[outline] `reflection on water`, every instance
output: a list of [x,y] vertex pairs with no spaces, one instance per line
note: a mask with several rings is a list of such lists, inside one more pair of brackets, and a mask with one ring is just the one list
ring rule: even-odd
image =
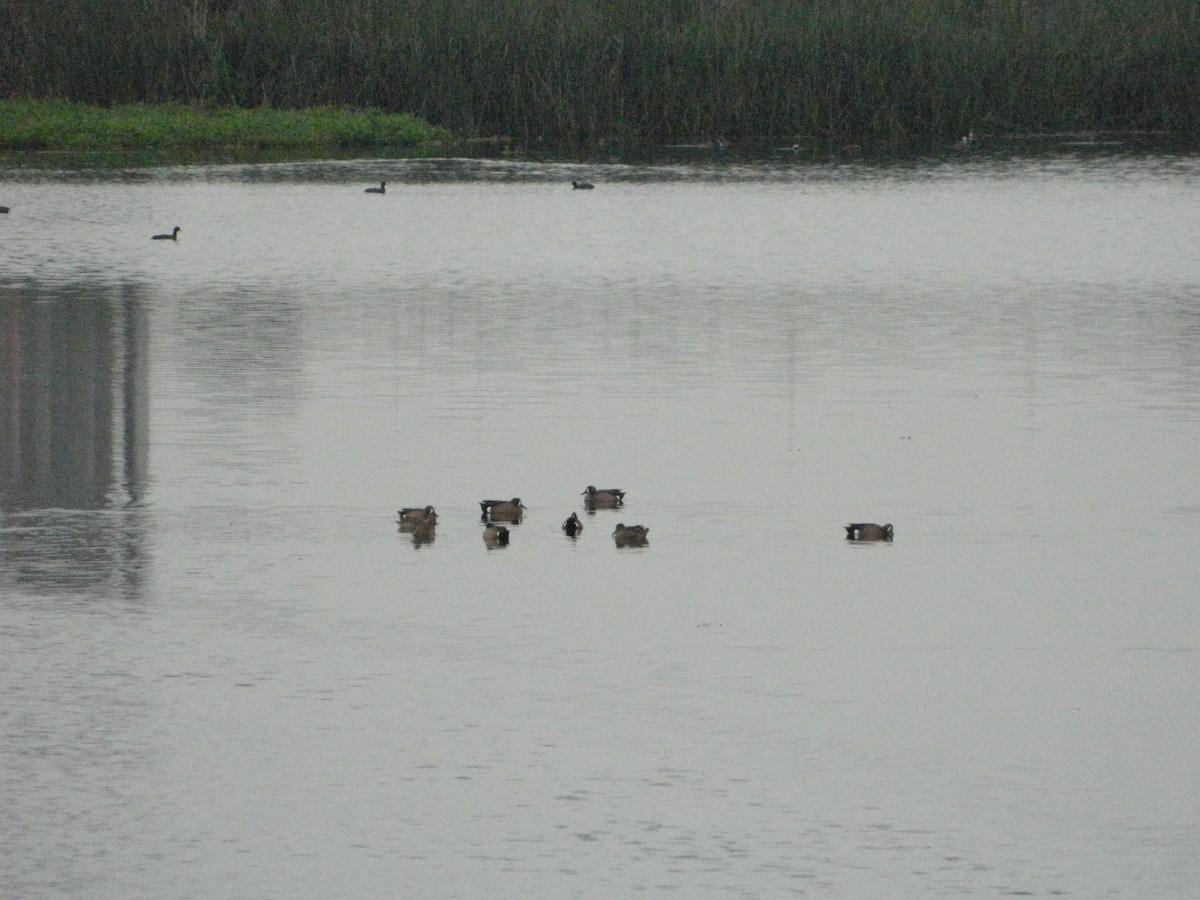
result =
[[87,285],[43,291],[0,289],[0,326],[4,339],[0,352],[0,465],[0,503],[6,511],[52,508],[90,510],[139,501],[144,493],[148,460],[147,328],[144,305],[135,289],[111,291],[98,286]]
[[0,540],[0,573],[13,586],[44,593],[111,590],[115,596],[139,596],[147,553],[144,514],[132,508],[145,497],[149,462],[149,423],[148,330],[144,301],[135,287],[112,289],[99,285],[76,285],[43,290],[0,288],[0,508],[3,536]]
[[[1200,163],[1191,158],[972,160],[951,165],[627,167],[416,161],[174,169],[125,176],[11,175],[3,246],[3,519],[0,523],[1,801],[8,827],[0,880],[15,895],[205,896],[218,884],[244,896],[548,896],[994,896],[999,894],[1185,896],[1195,882],[1194,749],[1200,740],[1196,446],[1200,443]],[[894,523],[896,542],[847,542],[846,523]],[[438,523],[396,524],[401,505],[435,505]],[[579,493],[586,484],[623,486],[621,502]],[[179,243],[148,240],[178,221]],[[366,198],[361,188],[386,178],[388,194]]]

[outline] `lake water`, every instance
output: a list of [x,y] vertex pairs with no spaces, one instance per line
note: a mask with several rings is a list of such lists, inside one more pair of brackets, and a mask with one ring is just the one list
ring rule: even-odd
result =
[[[966,158],[895,165],[562,166],[444,160],[169,168],[117,173],[0,170],[0,419],[0,892],[6,896],[203,897],[1195,897],[1200,889],[1200,243],[1200,158],[1072,155],[1038,159]],[[528,509],[506,548],[484,547],[478,502],[518,495]],[[432,543],[398,531],[395,510],[432,503],[441,517]],[[588,484],[627,490],[625,508],[585,514],[580,493]],[[894,523],[893,544],[848,543],[844,524]],[[618,550],[610,534],[619,521],[649,526],[649,547]],[[558,527],[576,509],[586,528],[573,542]],[[148,240],[179,224],[179,242]]]

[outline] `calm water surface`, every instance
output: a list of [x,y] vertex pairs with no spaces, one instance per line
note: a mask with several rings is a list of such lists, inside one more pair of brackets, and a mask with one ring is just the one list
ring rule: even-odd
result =
[[[1200,802],[1195,789],[1200,723],[1200,159],[1111,157],[866,166],[586,168],[443,161],[184,168],[112,174],[0,171],[0,410],[0,842],[4,896],[239,897],[1194,897],[1200,888]],[[484,548],[477,501],[518,495],[529,509],[507,548]],[[432,503],[441,517],[432,543],[397,531],[395,509]],[[628,490],[625,509],[584,514],[579,494],[587,484]],[[848,544],[841,526],[852,521],[894,522],[894,544]],[[649,548],[618,551],[609,535],[618,521],[650,526]],[[576,509],[586,530],[570,542],[558,524]],[[148,240],[180,224],[178,243]]]

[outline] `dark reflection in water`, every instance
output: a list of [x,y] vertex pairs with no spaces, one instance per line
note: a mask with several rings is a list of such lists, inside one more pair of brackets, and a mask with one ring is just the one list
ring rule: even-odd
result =
[[0,294],[0,506],[5,518],[0,547],[6,573],[21,583],[57,587],[82,587],[113,578],[136,589],[144,556],[141,517],[130,509],[144,498],[148,463],[148,338],[144,304],[136,288],[97,289],[73,286],[53,289],[5,289]]

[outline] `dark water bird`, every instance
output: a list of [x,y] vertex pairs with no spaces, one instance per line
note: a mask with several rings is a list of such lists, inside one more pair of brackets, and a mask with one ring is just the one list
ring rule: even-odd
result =
[[422,526],[431,527],[436,526],[438,519],[435,509],[431,504],[423,508],[404,508],[398,511],[398,522],[401,530],[410,531]]
[[175,226],[170,234],[157,234],[152,236],[151,240],[166,240],[177,241],[177,236],[181,229],[179,226]]
[[504,521],[512,523],[520,523],[525,508],[519,498],[515,497],[510,500],[485,500],[480,502],[482,512],[481,521]]
[[7,206],[0,206],[0,214],[7,214],[10,212],[10,208]]
[[382,194],[386,194],[386,181],[381,182],[379,187],[372,187],[365,189],[365,193]]
[[640,525],[625,525],[619,522],[612,534],[617,548],[632,547],[648,547],[648,528]]
[[436,527],[432,524],[421,523],[410,527],[401,526],[402,532],[411,534],[412,542],[414,547],[418,548],[434,542],[436,538]]
[[614,509],[623,505],[625,491],[618,489],[608,489],[598,490],[594,485],[589,485],[581,494],[584,498],[586,508],[590,510],[601,509]]
[[583,525],[576,512],[573,512],[562,524],[562,530],[568,537],[575,538],[583,531]]
[[578,190],[591,190],[595,188],[594,184],[587,182],[572,181],[573,189]]
[[505,526],[493,523],[489,523],[483,530],[482,537],[486,546],[490,548],[509,545],[510,532]]
[[864,542],[871,541],[882,541],[891,542],[893,538],[893,528],[891,524],[880,525],[873,523],[853,523],[845,526],[848,540]]

